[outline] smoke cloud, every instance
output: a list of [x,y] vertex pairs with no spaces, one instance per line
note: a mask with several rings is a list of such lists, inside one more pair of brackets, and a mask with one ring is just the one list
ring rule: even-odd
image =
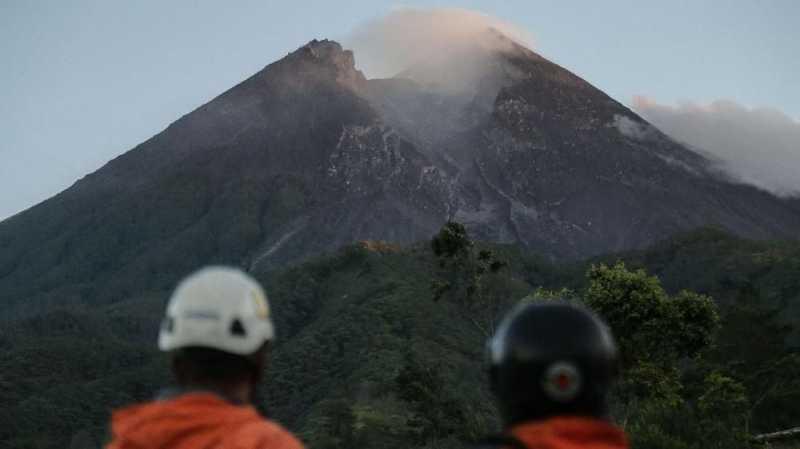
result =
[[512,45],[491,32],[492,28],[521,45],[531,48],[533,41],[532,36],[522,29],[506,21],[471,10],[452,8],[423,9],[403,7],[395,9],[386,16],[368,22],[358,27],[343,42],[354,51],[357,65],[368,77],[377,78],[392,77],[413,67],[436,65],[440,71],[452,68],[466,55],[474,53],[476,46],[489,50]]
[[716,157],[722,169],[743,182],[755,185],[781,196],[800,196],[800,123],[778,110],[770,108],[748,108],[729,100],[718,100],[706,106],[687,102],[676,107],[660,104],[645,97],[635,97],[633,106],[642,116],[671,137]]

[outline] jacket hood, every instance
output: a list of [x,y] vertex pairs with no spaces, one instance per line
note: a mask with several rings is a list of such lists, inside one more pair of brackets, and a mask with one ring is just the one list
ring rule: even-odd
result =
[[531,449],[628,449],[628,442],[623,430],[607,422],[591,418],[575,417],[559,417],[542,421],[522,424],[513,428],[511,433],[527,447]]
[[127,407],[114,412],[112,418],[112,426],[113,443],[110,447],[129,449],[139,448],[162,449],[194,448],[201,447],[226,447],[224,443],[247,427],[264,423],[264,420],[252,406],[236,406],[211,393],[190,393],[168,400],[163,400]]

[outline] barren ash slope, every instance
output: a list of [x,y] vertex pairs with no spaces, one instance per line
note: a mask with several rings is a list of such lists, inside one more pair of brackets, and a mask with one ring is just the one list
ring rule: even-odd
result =
[[18,315],[54,303],[112,301],[168,287],[176,278],[203,263],[229,263],[261,271],[363,239],[379,239],[407,243],[429,238],[447,219],[463,221],[479,238],[498,242],[517,242],[555,259],[570,259],[643,246],[678,231],[716,223],[739,235],[758,239],[800,237],[800,207],[755,188],[730,182],[714,172],[703,157],[666,137],[644,120],[580,78],[490,29],[483,39],[458,56],[456,66],[425,60],[394,78],[368,80],[355,68],[354,55],[333,41],[312,41],[201,107],[55,197],[0,223],[0,304]]

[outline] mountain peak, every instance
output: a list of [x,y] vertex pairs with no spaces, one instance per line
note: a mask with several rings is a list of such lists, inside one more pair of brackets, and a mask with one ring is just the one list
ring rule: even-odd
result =
[[[320,40],[314,39],[296,51],[308,55],[321,60],[329,60],[334,62],[348,64],[353,63],[352,52],[348,50],[344,50],[342,46],[338,42],[326,39]],[[353,67],[354,63],[349,65]]]
[[313,61],[319,63],[332,66],[336,69],[337,77],[337,81],[346,86],[356,89],[360,88],[367,81],[362,72],[355,67],[355,59],[352,51],[344,49],[341,44],[335,41],[326,39],[320,40],[314,39],[291,54],[290,58],[300,58]]

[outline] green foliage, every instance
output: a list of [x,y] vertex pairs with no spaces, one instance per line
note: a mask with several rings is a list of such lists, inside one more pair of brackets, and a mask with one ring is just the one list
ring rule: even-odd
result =
[[531,293],[523,298],[520,302],[525,303],[533,303],[555,301],[578,302],[582,302],[582,298],[574,291],[565,287],[555,290],[538,287]]
[[[613,414],[630,434],[635,448],[747,448],[746,436],[792,427],[800,424],[800,355],[787,345],[796,333],[796,274],[800,252],[791,244],[740,241],[713,231],[672,239],[649,251],[626,254],[560,268],[515,247],[472,242],[459,224],[444,228],[437,251],[433,243],[403,248],[372,242],[349,246],[336,253],[276,272],[255,274],[267,287],[279,334],[258,407],[306,439],[310,447],[406,448],[410,447],[455,448],[497,430],[498,424],[483,365],[483,346],[494,321],[517,301],[583,301],[608,319],[625,350],[625,370],[613,397]],[[151,398],[170,378],[165,357],[154,349],[158,324],[169,290],[156,288],[172,282],[168,275],[141,295],[83,308],[70,302],[3,324],[0,336],[0,448],[98,447],[104,441],[110,409]],[[281,200],[287,209],[302,203],[301,194],[287,191]],[[438,301],[432,301],[436,284],[445,285]],[[232,228],[234,240],[252,231]],[[504,265],[493,272],[492,262]]]
[[442,375],[440,367],[423,365],[413,355],[408,354],[405,359],[405,364],[395,379],[395,384],[398,397],[410,405],[411,409],[411,415],[406,423],[416,444],[423,445],[429,441],[462,434],[466,428],[467,418],[464,410],[456,399],[447,395],[446,380]]
[[621,402],[618,406],[621,410],[620,417],[623,421],[627,421],[631,416],[636,414],[638,405],[650,401],[657,402],[663,406],[677,407],[683,403],[683,386],[680,380],[680,373],[677,367],[649,361],[640,361],[624,370],[616,390],[616,399]]
[[697,357],[700,353],[711,345],[714,336],[720,326],[720,321],[716,305],[710,297],[685,290],[681,290],[676,296],[667,301],[668,306],[666,307],[667,319],[673,323],[666,329],[665,336],[673,343],[675,353],[689,357]]
[[431,240],[431,247],[435,256],[447,258],[452,258],[469,250],[473,245],[467,234],[465,227],[461,224],[456,222],[449,222],[444,225],[436,236]]
[[749,427],[756,433],[794,427],[800,420],[800,410],[796,405],[800,399],[800,353],[787,351],[785,343],[793,332],[793,327],[783,323],[782,311],[764,304],[759,292],[753,286],[745,286],[733,304],[726,308],[723,318],[723,327],[716,345],[709,355],[709,364],[727,372],[744,385],[751,400],[749,407]]
[[[622,259],[629,267],[646,269],[649,273],[658,276],[667,291],[672,292],[687,290],[711,296],[723,309],[735,303],[744,291],[750,291],[747,302],[756,303],[765,308],[780,309],[782,313],[778,322],[793,325],[794,331],[787,337],[791,345],[800,346],[800,269],[800,241],[752,241],[739,238],[716,228],[705,228],[692,232],[679,234],[663,241],[646,250],[600,257],[594,263],[603,262],[609,264]],[[752,296],[752,292],[757,292],[757,297]]]
[[157,323],[150,314],[150,310],[162,310],[163,300],[149,295],[99,310],[79,307],[63,307],[42,315],[13,323],[0,329],[0,376],[9,388],[0,387],[0,447],[62,447],[103,441],[110,408],[150,398],[168,376],[167,365],[152,344]]
[[743,417],[747,412],[748,401],[745,388],[742,384],[731,378],[723,375],[717,372],[712,372],[705,378],[704,393],[698,398],[698,409],[705,417],[716,417],[715,421],[721,418],[724,420],[739,417]]
[[306,434],[305,438],[316,443],[317,447],[326,449],[345,448],[352,447],[356,441],[355,434],[356,430],[355,426],[356,418],[350,403],[347,399],[342,398],[338,399],[327,399],[320,402],[317,406],[320,415],[315,420],[311,421],[311,427],[313,432]]
[[[616,390],[616,411],[632,437],[635,447],[694,448],[710,448],[744,447],[748,440],[748,420],[750,404],[745,385],[734,378],[717,370],[707,359],[720,323],[717,307],[709,297],[683,290],[673,297],[669,297],[656,277],[648,276],[643,270],[629,271],[621,261],[612,267],[603,264],[591,266],[588,273],[589,285],[586,291],[586,303],[604,317],[612,328],[619,341],[624,361],[622,380]],[[694,372],[707,373],[698,380]]]
[[464,226],[455,222],[447,222],[431,241],[431,247],[436,258],[438,267],[437,276],[430,282],[434,302],[444,298],[459,305],[458,310],[487,338],[493,333],[500,310],[507,307],[514,291],[514,283],[506,276],[499,275],[501,271],[508,263],[502,260],[489,248],[476,245],[469,237]]
[[643,270],[630,271],[620,262],[612,267],[603,264],[591,266],[588,273],[589,284],[585,300],[587,305],[599,313],[613,329],[623,356],[624,365],[628,367],[643,362],[671,365],[683,357],[694,357],[709,344],[717,329],[719,320],[715,306],[711,298],[682,290],[675,298],[668,297],[657,278],[646,274]]
[[739,448],[743,449],[751,447],[747,437],[735,428],[726,427],[726,423],[720,420],[709,420],[708,416],[699,414],[697,408],[688,403],[684,403],[675,406],[656,401],[651,401],[638,406],[636,419],[627,423],[626,430],[629,435],[632,448],[681,449],[704,449],[708,448],[721,449]]

